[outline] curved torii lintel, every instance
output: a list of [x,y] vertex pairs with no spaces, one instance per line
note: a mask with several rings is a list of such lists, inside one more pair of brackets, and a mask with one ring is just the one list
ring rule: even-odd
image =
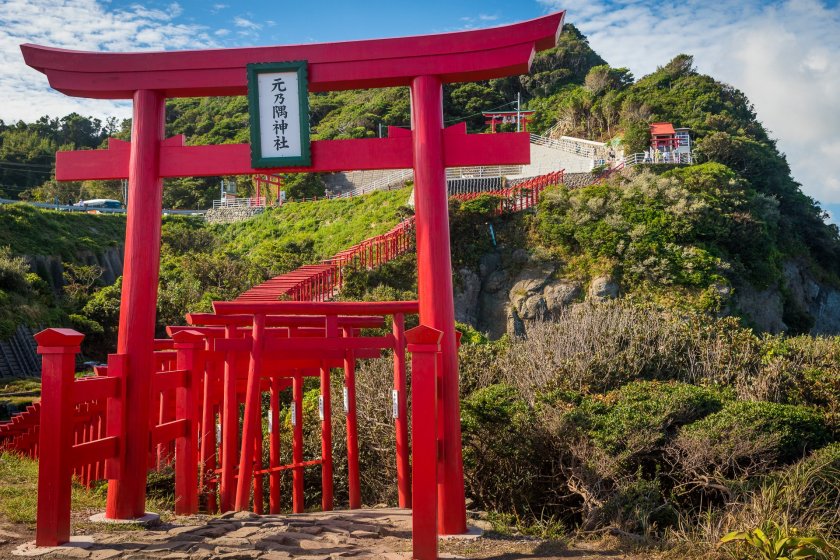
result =
[[444,82],[467,82],[527,73],[535,53],[555,46],[564,21],[565,12],[558,13],[511,25],[479,30],[410,37],[302,45],[180,51],[124,53],[109,53],[66,50],[30,44],[20,45],[26,64],[47,75],[51,87],[70,96],[106,99],[130,99],[136,90],[147,89],[163,91],[166,97],[244,95],[247,90],[246,68],[247,63],[305,60],[309,61],[309,85],[311,91],[318,91],[407,86],[415,76],[436,75]]

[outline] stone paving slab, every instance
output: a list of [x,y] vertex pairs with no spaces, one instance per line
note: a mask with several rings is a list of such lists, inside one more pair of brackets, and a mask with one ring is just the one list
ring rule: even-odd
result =
[[383,509],[326,512],[296,515],[258,515],[248,512],[228,513],[216,518],[176,518],[175,522],[161,525],[144,530],[97,533],[85,536],[86,546],[58,547],[50,550],[36,549],[29,544],[20,545],[20,551],[34,552],[43,558],[79,558],[91,560],[107,560],[111,558],[176,560],[333,560],[343,558],[363,559],[368,558],[403,560],[410,557],[409,553],[393,552],[410,549],[411,512],[407,510]]

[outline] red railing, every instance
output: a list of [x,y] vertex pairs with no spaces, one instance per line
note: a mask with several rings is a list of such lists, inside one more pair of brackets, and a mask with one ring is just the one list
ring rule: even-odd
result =
[[236,301],[275,301],[282,298],[297,301],[326,301],[332,298],[343,285],[345,267],[354,264],[367,268],[379,266],[411,250],[413,246],[414,219],[412,218],[403,221],[388,232],[365,240],[349,248],[318,264],[303,266],[293,271],[273,278],[248,290],[238,297]]
[[14,416],[8,421],[0,424],[0,452],[12,452],[33,458],[37,458],[40,412],[41,402],[36,402],[26,407],[24,411]]
[[499,197],[497,212],[499,214],[521,211],[535,206],[539,201],[539,196],[545,188],[562,183],[564,179],[564,170],[559,171],[521,181],[503,189],[492,191],[480,191],[456,194],[451,197],[460,200],[471,200],[485,195]]
[[[414,217],[400,223],[387,233],[367,239],[317,264],[303,266],[291,272],[277,276],[250,289],[239,296],[236,301],[274,301],[281,299],[300,301],[328,301],[343,287],[345,266],[356,264],[367,269],[382,265],[411,250],[413,246]],[[469,200],[484,195],[500,197],[498,213],[514,212],[533,207],[538,203],[540,194],[546,187],[563,182],[564,174],[563,170],[524,180],[502,190],[460,193],[452,197],[461,200]]]

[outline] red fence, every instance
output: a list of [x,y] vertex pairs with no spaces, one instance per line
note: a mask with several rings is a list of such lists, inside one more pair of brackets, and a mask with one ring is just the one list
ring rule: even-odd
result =
[[293,271],[273,278],[248,290],[238,297],[236,301],[276,301],[281,298],[296,301],[328,301],[340,290],[344,280],[344,268],[353,264],[367,268],[376,267],[410,251],[413,246],[413,238],[414,222],[413,218],[402,222],[385,234],[369,238],[335,255],[319,264],[303,266]]
[[539,196],[545,188],[562,183],[564,178],[564,170],[524,180],[513,185],[500,190],[463,193],[456,194],[451,197],[460,200],[471,200],[483,196],[492,196],[500,198],[497,211],[498,214],[521,211],[535,206],[539,201]]
[[[413,244],[414,218],[402,222],[387,233],[367,239],[318,264],[306,265],[286,274],[282,274],[252,288],[238,297],[236,301],[276,301],[282,299],[297,301],[328,301],[342,288],[345,267],[354,264],[366,268],[376,267],[412,250]],[[522,211],[538,204],[540,194],[546,187],[563,182],[564,172],[560,171],[525,180],[502,190],[462,193],[452,196],[460,200],[470,200],[483,195],[500,196],[498,213]]]
[[36,402],[26,407],[24,411],[12,417],[10,421],[0,424],[0,452],[13,452],[33,458],[37,458],[40,412],[41,402]]

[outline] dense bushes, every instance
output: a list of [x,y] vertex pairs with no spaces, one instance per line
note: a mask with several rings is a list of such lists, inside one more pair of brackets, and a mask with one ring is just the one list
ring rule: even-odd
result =
[[[552,323],[531,324],[526,338],[492,342],[468,335],[460,351],[463,397],[462,418],[468,493],[479,507],[510,513],[522,523],[551,519],[585,531],[608,530],[641,538],[688,538],[713,543],[725,533],[754,518],[759,507],[768,507],[765,519],[782,520],[784,510],[772,481],[803,474],[790,464],[837,439],[832,411],[822,403],[839,401],[831,381],[837,377],[838,340],[809,337],[758,337],[731,320],[691,314],[681,315],[620,302],[574,306]],[[817,484],[836,484],[836,477],[824,464],[795,484],[807,489]],[[818,521],[799,512],[800,527],[818,531],[837,526],[823,507]],[[716,519],[714,528],[700,524],[704,515]],[[816,463],[833,446],[810,456]]]
[[[766,402],[741,401],[732,403],[722,410],[683,429],[676,445],[685,453],[694,454],[694,461],[705,462],[709,468],[731,476],[744,469],[755,468],[770,468],[778,462],[787,462],[800,458],[809,451],[824,445],[830,440],[822,414],[811,408]],[[762,465],[743,465],[741,461],[754,462],[760,456]]]
[[538,209],[536,228],[540,242],[546,250],[566,262],[565,275],[591,276],[606,272],[621,280],[631,293],[654,293],[661,298],[673,297],[674,289],[695,294],[696,306],[716,311],[722,309],[729,284],[737,280],[746,280],[761,286],[771,285],[779,276],[774,239],[770,235],[775,208],[753,192],[730,169],[718,164],[704,164],[687,169],[670,171],[660,176],[649,173],[641,173],[629,179],[619,179],[574,190],[559,187],[546,192]]

